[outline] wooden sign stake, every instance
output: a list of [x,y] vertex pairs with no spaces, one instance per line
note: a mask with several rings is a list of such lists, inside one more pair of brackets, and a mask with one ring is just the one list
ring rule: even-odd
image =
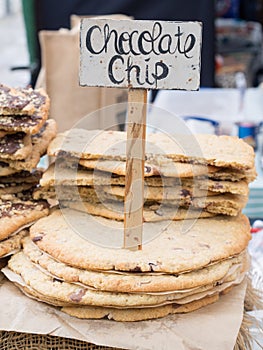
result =
[[106,18],[82,18],[80,32],[80,86],[87,86],[128,88],[128,118],[126,152],[126,171],[124,209],[124,239],[123,247],[135,251],[142,248],[144,189],[144,171],[147,95],[147,89],[163,89],[198,90],[200,81],[200,63],[202,26],[200,22],[123,20],[117,20]]
[[142,250],[143,215],[144,195],[144,172],[145,150],[146,122],[147,90],[130,88],[128,95],[128,119],[127,132],[126,155],[126,169],[125,190],[124,213],[124,248],[132,250]]

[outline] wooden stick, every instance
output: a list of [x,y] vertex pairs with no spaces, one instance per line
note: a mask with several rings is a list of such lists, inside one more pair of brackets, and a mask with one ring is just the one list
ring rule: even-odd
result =
[[134,250],[142,249],[143,214],[144,194],[144,172],[145,150],[146,123],[147,93],[147,89],[136,89],[130,88],[128,95],[128,121],[127,132],[126,155],[126,170],[125,189],[124,212],[124,248]]

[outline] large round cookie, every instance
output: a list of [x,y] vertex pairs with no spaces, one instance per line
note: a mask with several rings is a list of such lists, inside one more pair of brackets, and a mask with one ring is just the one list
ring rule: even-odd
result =
[[[61,310],[67,314],[82,319],[100,319],[104,318],[117,321],[124,322],[140,321],[164,317],[170,314],[186,313],[191,312],[215,302],[219,299],[219,293],[216,293],[210,296],[184,304],[177,304],[175,303],[167,305],[155,307],[122,309],[104,307],[88,306],[70,306],[66,303],[47,297],[28,286],[24,285],[23,286],[16,283],[20,290],[26,295],[36,300],[41,301],[54,306],[62,307]],[[228,290],[221,293],[224,294],[230,290]]]
[[81,283],[82,285],[104,291],[134,293],[138,292],[143,293],[182,290],[193,288],[213,283],[218,283],[230,273],[231,274],[239,267],[240,263],[246,260],[246,254],[245,252],[235,257],[224,260],[210,265],[204,268],[191,272],[179,274],[147,273],[132,273],[127,272],[117,273],[114,271],[90,271],[69,266],[56,260],[42,251],[31,241],[27,236],[23,241],[23,252],[29,259],[39,267],[44,269],[54,277],[70,283]]
[[127,309],[137,307],[150,307],[161,306],[174,303],[179,304],[184,304],[192,301],[201,299],[206,296],[216,294],[233,285],[241,283],[244,277],[244,267],[240,266],[239,270],[235,271],[224,279],[221,284],[217,285],[210,284],[196,288],[191,289],[184,291],[176,291],[169,293],[159,293],[155,294],[145,293],[120,293],[99,291],[73,283],[64,282],[54,278],[42,271],[27,258],[22,251],[11,257],[8,263],[8,267],[14,272],[22,277],[22,283],[30,287],[35,291],[42,294],[48,298],[72,305],[102,306]]
[[175,304],[168,305],[152,308],[148,308],[126,309],[127,310],[109,308],[101,307],[89,307],[85,306],[81,307],[76,307],[64,306],[61,310],[67,314],[82,319],[100,319],[105,318],[121,322],[130,322],[146,320],[159,318],[164,317],[170,314],[188,313],[196,310],[202,307],[206,306],[215,302],[219,299],[219,293],[209,296],[205,297],[199,300],[195,300],[186,304],[180,305],[175,303]]
[[[175,273],[184,272],[201,268],[213,262],[225,259],[242,252],[246,247],[251,237],[249,220],[243,215],[236,217],[218,217],[197,220],[190,226],[186,221],[153,223],[144,223],[144,238],[149,239],[148,243],[144,243],[142,250],[134,251],[123,249],[115,249],[107,248],[94,244],[80,236],[79,232],[83,233],[83,230],[90,234],[89,239],[96,237],[101,239],[101,244],[107,236],[114,247],[122,245],[123,237],[123,223],[101,218],[95,218],[66,208],[63,212],[56,210],[49,216],[40,220],[30,228],[31,238],[41,249],[62,262],[77,267],[92,270],[111,270],[145,272],[160,272]],[[153,239],[153,230],[159,229],[159,235]]]

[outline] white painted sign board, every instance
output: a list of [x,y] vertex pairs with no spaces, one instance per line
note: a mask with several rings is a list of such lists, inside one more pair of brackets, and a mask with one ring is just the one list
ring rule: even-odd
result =
[[80,39],[80,86],[92,86],[157,89],[198,90],[200,83],[200,71],[201,37],[202,26],[200,22],[154,21],[99,19],[84,18],[81,22]]

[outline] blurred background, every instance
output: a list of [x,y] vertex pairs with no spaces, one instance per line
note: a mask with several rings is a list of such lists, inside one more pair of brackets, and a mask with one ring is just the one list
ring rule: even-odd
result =
[[[41,0],[0,0],[0,43],[1,47],[0,68],[0,82],[12,86],[43,86],[51,97],[50,116],[58,121],[60,131],[71,126],[82,117],[105,106],[127,101],[127,92],[113,89],[84,88],[78,87],[79,42],[78,38],[79,18],[71,15],[84,16],[120,14],[137,19],[180,20],[197,20],[203,22],[201,69],[201,88],[199,92],[165,91],[151,92],[150,99],[156,108],[148,111],[147,122],[162,130],[174,131],[172,122],[168,125],[164,110],[186,119],[189,126],[193,132],[237,135],[256,148],[256,164],[259,175],[258,180],[251,185],[250,201],[245,211],[251,219],[263,218],[263,144],[262,140],[263,102],[263,38],[262,34],[263,14],[263,0],[142,0],[65,0],[61,1]],[[101,113],[97,119],[96,123],[92,122],[88,128],[104,128],[109,120],[109,115]],[[126,110],[116,108],[114,112],[119,126],[125,125]],[[148,128],[150,132],[155,132],[154,128]]]
[[[263,218],[263,51],[263,0],[106,0],[65,0],[61,1],[45,0],[0,0],[0,83],[16,87],[32,86],[45,87],[51,99],[50,116],[58,121],[60,131],[70,127],[82,117],[105,106],[127,101],[127,91],[111,89],[83,88],[78,86],[79,46],[78,34],[79,16],[109,15],[118,14],[137,19],[154,20],[201,21],[203,25],[201,63],[201,87],[199,92],[169,91],[151,91],[150,100],[156,108],[148,110],[147,123],[156,126],[156,130],[149,127],[149,131],[154,132],[159,129],[174,133],[173,123],[166,123],[171,114],[184,118],[192,132],[237,135],[252,145],[256,151],[256,163],[259,176],[252,186],[249,204],[246,210],[251,218]],[[88,127],[93,128],[104,128],[110,116],[101,112],[96,123],[92,122]],[[125,126],[126,110],[116,108],[114,112],[120,129]]]
[[[22,10],[22,4],[20,0],[14,0],[8,1],[4,0],[0,0],[0,44],[1,48],[0,67],[0,79],[2,83],[13,86],[26,86],[31,81],[31,74],[29,69],[29,56],[24,20]],[[11,70],[15,68],[20,68],[16,70]]]
[[202,87],[236,87],[235,74],[239,70],[245,73],[248,86],[258,86],[263,80],[262,28],[263,18],[263,0],[186,0],[182,1],[166,0],[161,1],[153,0],[135,1],[137,0],[63,0],[63,2],[47,0],[0,0],[0,40],[2,51],[0,62],[1,82],[19,85],[35,85],[41,66],[41,49],[38,36],[40,30],[57,30],[61,28],[70,28],[70,18],[71,14],[82,15],[97,15],[118,13],[130,16],[136,19],[183,20],[199,20],[203,22],[203,36],[201,82]]

